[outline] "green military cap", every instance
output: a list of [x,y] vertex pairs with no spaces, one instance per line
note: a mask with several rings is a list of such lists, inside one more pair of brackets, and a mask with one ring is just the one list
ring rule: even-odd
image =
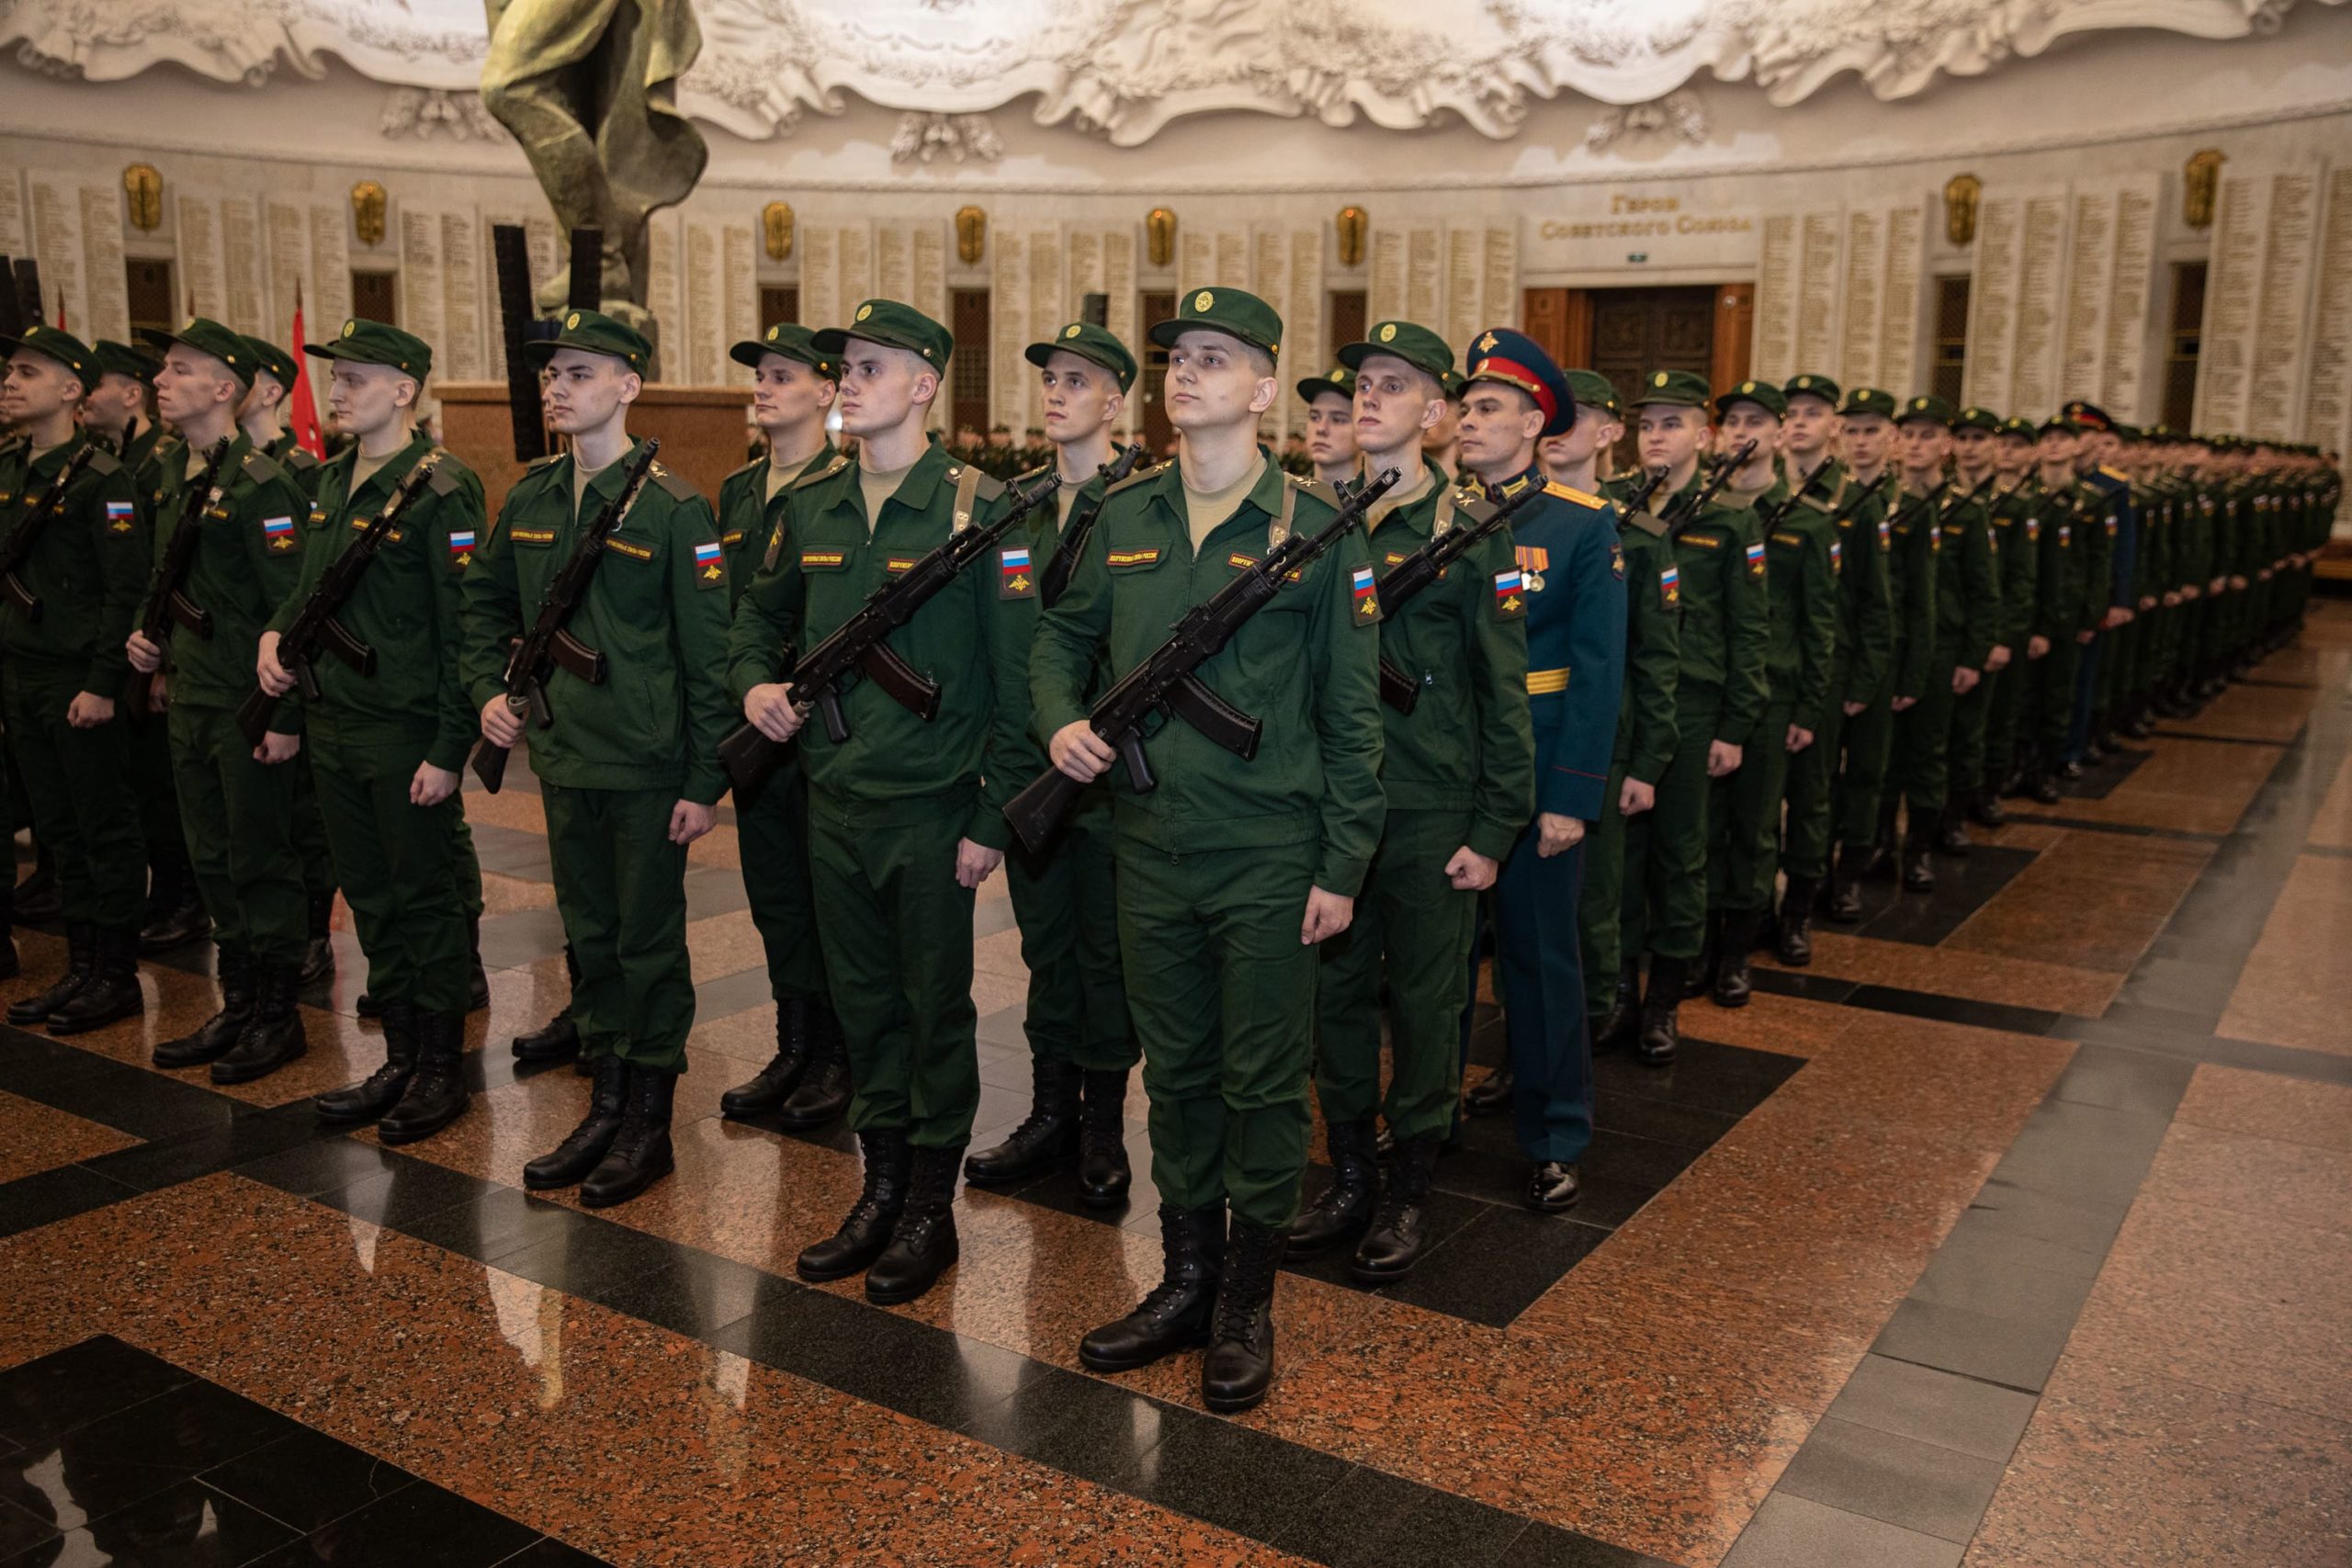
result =
[[1295,390],[1302,400],[1311,406],[1317,398],[1329,394],[1336,394],[1351,400],[1356,388],[1357,377],[1355,372],[1344,366],[1337,366],[1321,376],[1306,378],[1295,382]]
[[1922,394],[1905,400],[1895,417],[1898,423],[1917,420],[1930,421],[1950,427],[1955,423],[1956,412],[1949,400],[1933,394]]
[[1467,377],[1459,371],[1450,369],[1440,378],[1449,400],[1459,401],[1465,394],[1469,384]]
[[651,347],[642,334],[621,321],[593,310],[580,309],[567,311],[556,338],[529,340],[524,346],[525,358],[536,367],[548,363],[559,349],[571,348],[616,358],[642,377],[650,364]]
[[389,323],[351,317],[343,322],[341,334],[330,341],[304,345],[306,355],[324,358],[387,366],[423,381],[431,371],[431,348],[421,339]]
[[291,388],[295,374],[294,362],[290,355],[266,340],[247,334],[243,340],[250,348],[256,368],[272,376],[284,388]]
[[1611,417],[1623,421],[1623,405],[1613,385],[1606,377],[1589,369],[1570,369],[1564,372],[1577,408],[1596,408],[1605,410]]
[[1894,418],[1898,407],[1893,395],[1883,390],[1869,387],[1857,387],[1845,394],[1838,411],[1842,415],[1875,415],[1890,419]]
[[2054,431],[2068,434],[2077,434],[2080,428],[2070,416],[2061,412],[2046,416],[2038,425],[2038,434],[2048,434]]
[[2038,433],[2034,423],[2020,416],[2012,416],[1999,423],[1996,434],[2002,436],[2014,436],[2030,442],[2035,439]]
[[1657,370],[1645,378],[1641,390],[1631,401],[1634,407],[1659,404],[1704,408],[1709,404],[1709,389],[1705,378],[1695,372],[1684,370]]
[[1404,361],[1442,382],[1453,365],[1452,349],[1437,333],[1408,321],[1386,321],[1371,327],[1364,341],[1341,346],[1336,355],[1342,366],[1360,372],[1364,359],[1375,355],[1388,355]]
[[1799,394],[1810,395],[1821,400],[1836,410],[1840,397],[1840,389],[1834,379],[1826,376],[1808,373],[1792,377],[1781,388],[1784,399],[1791,399]]
[[192,317],[178,330],[142,328],[137,333],[141,340],[163,351],[178,343],[220,360],[237,379],[249,386],[257,368],[248,340],[226,326],[209,318]]
[[1973,429],[1994,433],[1999,430],[2003,423],[1998,415],[1975,404],[1962,409],[1951,422],[1952,429]]
[[862,302],[854,313],[851,326],[819,330],[811,335],[812,345],[823,355],[839,355],[851,338],[854,338],[914,352],[936,369],[944,370],[952,354],[953,340],[948,329],[906,303],[878,299]]
[[103,370],[94,351],[65,330],[34,322],[17,339],[0,338],[0,358],[11,356],[19,349],[29,349],[50,358],[74,373],[86,390],[96,389]]
[[1069,352],[1113,371],[1122,393],[1130,389],[1137,377],[1136,360],[1125,344],[1106,328],[1083,321],[1067,324],[1053,339],[1029,344],[1023,355],[1033,365],[1044,368],[1055,352]]
[[763,356],[772,354],[807,365],[829,379],[839,380],[839,364],[815,346],[811,330],[796,323],[781,322],[769,325],[760,338],[737,342],[729,350],[731,359],[755,370]]
[[144,350],[112,340],[100,339],[92,345],[99,372],[103,374],[118,374],[144,382],[151,381],[161,364],[154,355]]
[[2135,443],[2143,439],[2143,432],[2136,426],[2117,421],[2111,427],[2113,433],[2124,443]]
[[1786,399],[1780,389],[1768,381],[1751,380],[1745,381],[1713,400],[1713,406],[1718,417],[1727,412],[1730,405],[1738,401],[1751,402],[1764,409],[1777,420],[1784,417],[1787,411]]
[[1279,355],[1283,325],[1280,314],[1261,299],[1237,288],[1214,287],[1195,289],[1179,298],[1177,317],[1156,323],[1148,333],[1153,344],[1171,347],[1185,331],[1206,329],[1223,333],[1272,355]]

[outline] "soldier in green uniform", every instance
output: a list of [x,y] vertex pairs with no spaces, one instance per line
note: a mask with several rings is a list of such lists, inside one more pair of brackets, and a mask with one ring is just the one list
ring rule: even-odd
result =
[[1927,682],[1936,565],[1930,534],[1908,528],[1898,537],[1892,522],[1900,502],[1900,479],[1894,464],[1895,399],[1882,389],[1861,387],[1849,391],[1838,408],[1844,453],[1866,494],[1856,522],[1869,518],[1887,582],[1887,621],[1891,632],[1868,703],[1846,723],[1846,751],[1834,787],[1834,812],[1839,846],[1824,911],[1833,919],[1850,924],[1862,918],[1861,878],[1892,853],[1890,817],[1883,804],[1894,750],[1895,716],[1917,704]]
[[[566,631],[603,656],[604,681],[592,682],[560,665],[547,682],[552,727],[530,730],[531,765],[541,789],[559,909],[580,967],[571,1007],[594,1079],[590,1111],[556,1149],[525,1166],[525,1185],[535,1191],[579,1184],[584,1206],[610,1206],[633,1197],[673,1168],[669,1120],[695,1006],[685,938],[685,846],[710,830],[725,780],[715,753],[729,718],[722,673],[727,635],[725,568],[709,504],[687,481],[656,463],[604,550]],[[626,425],[651,355],[644,337],[625,324],[586,310],[571,311],[557,337],[529,344],[527,353],[549,371],[545,404],[551,428],[571,440],[569,452],[534,466],[514,487],[462,581],[462,671],[483,739],[509,748],[524,735],[525,719],[509,705],[503,677],[511,639],[520,636],[589,523],[619,494],[627,461],[638,448]]]
[[[1640,1014],[1639,1057],[1653,1066],[1669,1064],[1679,1043],[1678,1011],[1697,973],[1706,929],[1708,824],[1711,784],[1739,770],[1765,719],[1770,620],[1764,544],[1753,511],[1718,496],[1695,516],[1677,522],[1670,536],[1683,618],[1676,689],[1678,738],[1673,760],[1659,781],[1652,811],[1629,820],[1625,847],[1622,927],[1624,953],[1648,953],[1651,961]],[[1696,489],[1711,431],[1705,378],[1689,371],[1656,371],[1634,398],[1644,468],[1668,470],[1650,511],[1662,513],[1673,497]]]
[[779,742],[798,735],[808,782],[812,881],[833,1003],[846,1035],[854,1092],[848,1113],[865,1156],[865,1188],[835,1234],[798,1255],[801,1277],[820,1281],[864,1272],[869,1300],[900,1303],[924,1294],[959,1255],[952,1197],[979,1098],[972,985],[974,891],[1001,863],[1011,835],[1001,807],[1043,762],[1029,735],[1026,660],[1038,607],[1027,542],[1006,542],[890,636],[891,649],[942,689],[938,715],[927,723],[871,681],[856,682],[841,698],[847,736],[837,743],[821,724],[805,728],[781,659],[787,643],[814,644],[851,617],[875,591],[1001,502],[1001,484],[950,457],[923,430],[954,347],[947,329],[904,303],[876,299],[859,305],[850,327],[818,331],[811,344],[840,366],[842,429],[859,442],[857,462],[831,462],[797,482],[764,568],[738,605],[729,649],[729,682],[748,720]]
[[[796,747],[750,801],[738,796],[736,816],[745,890],[762,943],[776,1014],[776,1053],[755,1077],[721,1096],[722,1113],[738,1118],[774,1114],[787,1130],[815,1130],[841,1116],[850,1100],[846,1044],[831,1004],[809,872],[807,779]],[[813,346],[811,331],[793,323],[775,323],[756,339],[736,344],[729,354],[754,372],[752,420],[763,436],[764,450],[725,480],[720,491],[719,525],[731,605],[739,604],[783,528],[789,491],[802,475],[824,470],[837,457],[825,427],[840,385],[838,366]]]
[[[231,438],[211,494],[202,496],[195,554],[184,585],[186,600],[209,618],[209,637],[183,626],[170,639],[169,730],[185,833],[218,947],[222,1009],[190,1033],[157,1045],[153,1057],[158,1067],[209,1065],[212,1080],[228,1085],[258,1079],[299,1056],[308,1048],[296,1000],[307,942],[300,859],[293,839],[294,787],[291,771],[272,765],[296,755],[300,744],[299,714],[288,708],[258,750],[245,741],[234,712],[252,689],[259,634],[300,576],[300,525],[309,507],[293,480],[236,426],[235,412],[256,369],[243,338],[208,318],[193,318],[176,333],[153,334],[166,355],[156,380],[158,409],[186,443],[154,507],[154,548],[160,558],[214,443]],[[147,673],[164,668],[166,650],[134,628],[128,643],[132,668]]]
[[1986,678],[1984,758],[1967,807],[1970,818],[1986,827],[1999,827],[2007,819],[2000,797],[2018,789],[2024,763],[2018,748],[2018,717],[2029,675],[2026,667],[2049,657],[2050,640],[2041,628],[2039,575],[2042,551],[2042,513],[2046,502],[2033,468],[2036,432],[2030,421],[2015,417],[1997,422],[1991,437],[1996,494],[1988,513],[1999,567],[2001,616],[1996,642],[2010,650],[2008,662]]
[[1839,619],[1838,531],[1816,502],[1833,477],[1824,477],[1815,493],[1796,491],[1774,470],[1789,404],[1780,387],[1750,379],[1715,400],[1718,449],[1729,451],[1753,440],[1756,456],[1732,474],[1721,493],[1728,503],[1751,510],[1763,535],[1770,615],[1766,705],[1739,770],[1713,783],[1710,805],[1709,918],[1716,929],[1715,970],[1706,978],[1717,1006],[1746,1006],[1752,989],[1749,958],[1771,916],[1784,800],[1791,764],[1816,744],[1828,721]]
[[2179,434],[2172,446],[2173,481],[2177,492],[2173,560],[2178,604],[2173,614],[2167,671],[2157,711],[2164,716],[2179,717],[2193,712],[2198,705],[2204,642],[2213,601],[2217,503],[2209,472],[2211,445],[2194,434]]
[[[331,1122],[375,1122],[384,1144],[412,1143],[447,1126],[469,1101],[461,1059],[471,967],[458,837],[461,773],[477,724],[460,676],[460,581],[481,543],[484,502],[478,479],[453,457],[443,454],[335,613],[336,623],[375,655],[368,671],[331,657],[313,662],[319,695],[302,702],[305,739],[335,864],[352,908],[385,1039],[385,1065],[359,1085],[317,1096],[315,1109]],[[349,320],[338,338],[305,350],[332,363],[329,402],[353,445],[321,468],[304,536],[300,581],[258,638],[256,677],[264,691],[286,699],[297,680],[277,656],[281,640],[324,574],[434,450],[414,422],[431,356],[424,342],[382,323]]]
[[[1103,783],[1091,787],[1054,843],[1036,854],[1016,842],[1008,851],[1007,874],[1029,981],[1023,1026],[1032,1055],[1033,1099],[1029,1114],[1002,1142],[967,1159],[966,1176],[981,1186],[1005,1185],[1076,1156],[1080,1201],[1092,1208],[1117,1207],[1132,1183],[1123,1118],[1129,1072],[1139,1057],[1124,989],[1118,945],[1111,791]],[[1061,485],[1053,513],[1039,512],[1031,534],[1032,560],[1042,575],[1060,554],[1075,521],[1099,516],[1109,483],[1101,472],[1114,457],[1114,434],[1138,368],[1127,346],[1103,327],[1073,321],[1051,339],[1028,345],[1025,357],[1040,370],[1045,415]],[[1042,471],[1020,476],[1025,486]]]
[[[1361,1235],[1350,1269],[1367,1283],[1402,1279],[1429,1245],[1422,1217],[1441,1142],[1452,1127],[1459,1083],[1457,1044],[1478,895],[1491,887],[1534,807],[1534,774],[1524,621],[1528,597],[1508,528],[1491,534],[1423,592],[1388,610],[1379,633],[1382,659],[1419,689],[1409,714],[1385,703],[1381,781],[1387,812],[1353,924],[1323,944],[1317,990],[1316,1079],[1335,1179],[1290,1227],[1288,1254],[1305,1258]],[[1374,570],[1388,574],[1442,534],[1490,515],[1490,501],[1461,491],[1421,453],[1421,436],[1443,416],[1452,350],[1435,333],[1412,321],[1385,321],[1338,353],[1356,379],[1356,441],[1370,473],[1393,468],[1407,477],[1377,503],[1367,520]],[[1499,479],[1531,482],[1532,436],[1498,453]],[[1383,1194],[1374,1153],[1376,1112],[1384,1118],[1396,1145]],[[1550,420],[1522,389],[1498,392],[1538,430]],[[1385,1100],[1380,1089],[1384,987],[1393,1065]]]
[[[2006,636],[2010,615],[2000,592],[2007,569],[2001,553],[2010,530],[1997,519],[2001,502],[2015,480],[2002,478],[1998,468],[1997,414],[1973,405],[1956,414],[1950,428],[1955,491],[1971,494],[1989,477],[1993,481],[1974,508],[1984,520],[1984,546],[1992,566],[1993,612],[1979,679],[1970,690],[1954,697],[1949,728],[1946,804],[1938,822],[1937,850],[1951,855],[1965,855],[1971,847],[1965,832],[1966,819],[1985,810],[1984,783],[1992,684],[2011,662],[2018,646]],[[1941,564],[1947,575],[1939,581],[1939,604],[1947,604],[1943,586],[1956,581],[1964,592],[1970,587],[1964,554]],[[1943,545],[1973,541],[1973,536],[1950,533],[1962,520],[1958,513],[1945,521]]]
[[1353,403],[1357,377],[1354,369],[1340,364],[1321,376],[1306,378],[1295,384],[1297,394],[1306,407],[1306,448],[1318,481],[1333,486],[1355,479],[1362,463],[1354,424]]
[[[1827,377],[1804,373],[1785,382],[1781,436],[1788,484],[1807,499],[1790,514],[1816,513],[1826,521],[1835,594],[1835,637],[1814,739],[1789,758],[1781,867],[1787,880],[1775,928],[1775,950],[1781,963],[1803,967],[1812,957],[1810,918],[1831,871],[1840,771],[1852,765],[1850,723],[1869,709],[1885,680],[1894,637],[1883,533],[1886,420],[1877,416],[1856,416],[1860,432],[1849,445],[1853,464],[1832,455],[1839,388]],[[1859,881],[1869,843],[1867,829],[1860,840],[1849,840],[1838,889]]]
[[146,861],[128,763],[127,722],[117,711],[128,673],[123,648],[145,583],[147,536],[130,469],[75,425],[80,403],[101,379],[95,352],[62,330],[35,323],[17,340],[0,339],[6,376],[0,385],[0,418],[23,438],[0,462],[0,550],[21,557],[0,600],[0,695],[11,750],[23,773],[37,837],[52,852],[62,893],[69,951],[67,971],[56,983],[8,1007],[8,1022],[72,1034],[136,1015],[144,1009],[136,972]]
[[[1272,1380],[1272,1290],[1306,1165],[1317,945],[1346,930],[1378,840],[1382,813],[1375,580],[1361,536],[1351,532],[1278,595],[1198,671],[1210,690],[1264,726],[1256,758],[1240,759],[1179,720],[1149,738],[1158,788],[1139,795],[1123,777],[1114,810],[1121,940],[1130,1008],[1144,1052],[1154,1180],[1160,1198],[1165,1276],[1130,1314],[1085,1335],[1079,1354],[1096,1371],[1127,1371],[1205,1341],[1202,1392],[1210,1407],[1229,1412],[1256,1403]],[[1183,439],[1178,464],[1114,490],[1073,584],[1045,619],[1030,668],[1039,730],[1062,773],[1085,781],[1112,769],[1114,750],[1087,726],[1088,698],[1106,648],[1113,677],[1122,676],[1161,645],[1171,623],[1262,557],[1273,539],[1324,527],[1338,499],[1329,488],[1289,480],[1256,440],[1259,421],[1276,397],[1281,318],[1262,299],[1216,286],[1187,292],[1152,337],[1170,350],[1165,406]]]
[[2081,768],[2065,754],[2080,654],[2103,593],[2090,588],[2090,558],[2086,535],[2097,525],[2098,495],[2081,483],[2075,466],[2078,434],[2064,415],[2053,415],[2040,424],[2036,443],[2036,482],[2041,495],[2039,555],[2035,583],[2033,631],[2048,650],[2025,665],[2018,697],[2019,750],[2025,757],[2022,791],[2040,804],[2056,804],[2061,777],[2080,776]]

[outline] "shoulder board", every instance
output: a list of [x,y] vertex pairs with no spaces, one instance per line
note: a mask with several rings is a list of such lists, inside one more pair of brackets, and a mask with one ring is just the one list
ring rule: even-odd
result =
[[108,477],[121,471],[122,464],[119,458],[102,446],[94,446],[86,467],[90,472],[102,477]]
[[2111,479],[2129,482],[2127,476],[2120,470],[2108,465],[2098,465],[2097,471]]
[[1047,464],[1017,474],[1011,482],[1015,488],[1023,488],[1044,476],[1054,465]]
[[[975,470],[976,481],[973,493],[978,501],[993,502],[1004,493],[1005,484],[984,471]],[[964,477],[967,466],[958,464],[951,467],[946,477],[951,480],[960,481]]]
[[1589,508],[1598,509],[1607,504],[1601,497],[1579,491],[1556,481],[1547,479],[1544,486],[1547,495],[1570,502]]
[[1495,504],[1477,492],[1465,488],[1455,491],[1455,510],[1458,514],[1481,524],[1491,518],[1498,509]]
[[447,496],[457,492],[460,487],[457,475],[452,470],[450,458],[445,457],[442,462],[435,467],[426,482],[426,489],[434,494]]
[[1164,461],[1146,468],[1140,468],[1125,479],[1106,489],[1105,497],[1160,477],[1172,466],[1171,462]]
[[265,483],[286,477],[279,465],[258,448],[250,448],[243,460],[243,471],[256,481]]
[[722,483],[730,483],[737,479],[745,478],[751,475],[758,468],[764,466],[767,460],[764,456],[757,456],[727,475]]
[[650,478],[674,500],[685,501],[701,497],[699,491],[683,477],[657,460],[650,465]]
[[1653,537],[1664,538],[1668,533],[1668,526],[1652,513],[1646,512],[1637,514],[1624,514],[1621,516],[1621,525],[1631,526]]
[[1303,492],[1337,511],[1342,507],[1343,503],[1336,490],[1331,486],[1318,479],[1295,474],[1285,473],[1285,479]]
[[288,451],[281,465],[297,472],[306,471],[320,466],[320,460],[307,450],[298,445]]
[[832,478],[850,466],[853,460],[849,454],[838,451],[826,464],[805,471],[795,479],[790,488],[795,491],[808,487],[821,480]]

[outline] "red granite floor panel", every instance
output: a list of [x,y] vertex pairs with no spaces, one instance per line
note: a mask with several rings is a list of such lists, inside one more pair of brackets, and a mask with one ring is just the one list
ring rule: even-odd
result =
[[2100,822],[2217,835],[2231,832],[2283,754],[2279,748],[2223,741],[2200,741],[2173,735],[2153,749],[2152,755],[2103,798],[2070,798],[2054,809],[2028,806],[2012,809],[2026,819],[2058,815]]
[[2295,739],[2306,722],[2318,694],[2309,689],[2267,684],[2263,685],[2233,685],[2195,714],[2182,719],[2163,721],[2156,728],[2159,736],[2185,733],[2287,744]]
[[2224,1034],[2341,1055],[2352,1055],[2352,1013],[2346,1010],[2347,955],[2352,955],[2352,861],[2335,856],[2300,856],[2234,987],[2218,1031]]
[[136,1145],[140,1140],[113,1129],[11,1094],[0,1092],[0,1182],[6,1182]]
[[[1954,932],[1938,952],[1975,953],[1996,961],[1992,984],[2014,987],[2012,995],[1991,994],[1985,998],[2098,1016],[2211,859],[2211,846],[2196,841],[2126,837],[2093,831],[2071,831],[2035,860]],[[2082,974],[2086,971],[2109,978],[2105,997]]]

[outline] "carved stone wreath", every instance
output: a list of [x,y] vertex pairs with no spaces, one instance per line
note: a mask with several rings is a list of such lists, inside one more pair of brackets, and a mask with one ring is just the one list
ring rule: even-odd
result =
[[[1917,95],[1943,73],[1977,74],[2078,31],[2142,28],[2216,39],[2271,31],[2297,0],[695,0],[706,48],[681,86],[687,112],[754,139],[789,131],[804,112],[841,113],[851,96],[926,118],[913,151],[987,157],[960,136],[927,141],[932,118],[949,123],[1035,95],[1035,118],[1136,145],[1182,115],[1241,110],[1403,129],[1458,120],[1492,138],[1514,135],[1532,103],[1574,93],[1612,106],[1660,106],[1595,127],[1596,146],[1645,130],[1688,138],[1691,116],[1661,104],[1698,74],[1756,82],[1776,106],[1800,102],[1839,73],[1852,71],[1882,99]],[[378,82],[461,94],[474,87],[486,39],[481,0],[0,0],[0,41],[26,69],[111,81],[170,62],[220,80],[262,85],[281,62],[305,76],[321,76],[331,55]],[[408,132],[463,134],[458,122],[425,114]]]

